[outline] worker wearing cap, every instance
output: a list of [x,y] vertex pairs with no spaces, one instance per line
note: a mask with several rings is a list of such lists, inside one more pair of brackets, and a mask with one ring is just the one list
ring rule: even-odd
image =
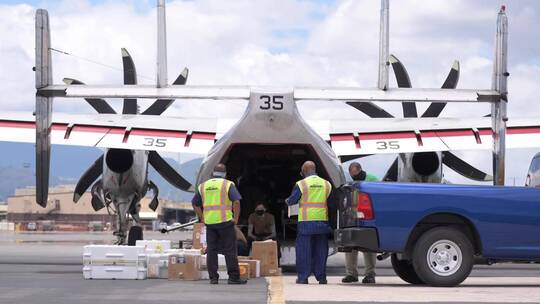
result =
[[228,284],[246,284],[245,280],[240,279],[240,273],[238,264],[237,247],[237,238],[235,229],[240,213],[240,201],[241,197],[233,182],[226,179],[226,167],[222,164],[218,164],[214,169],[212,178],[199,185],[196,193],[192,201],[193,207],[200,220],[204,222],[206,226],[207,250],[207,267],[211,284],[218,284],[219,280],[218,267],[218,251],[225,256],[228,275]]
[[296,244],[296,254],[297,284],[308,284],[308,279],[312,272],[320,284],[327,284],[326,271],[326,266],[328,254],[328,238],[331,232],[331,229],[328,223],[328,209],[327,200],[331,191],[331,183],[322,178],[317,176],[315,163],[311,161],[307,161],[302,165],[301,174],[304,178],[296,184],[291,195],[286,201],[288,205],[292,205],[299,204],[298,224]]
[[[343,283],[351,283],[359,281],[358,276],[358,250],[354,250],[345,253],[346,259],[346,276],[342,280]],[[362,281],[363,284],[374,284],[376,275],[375,271],[376,259],[376,253],[363,252],[365,271],[364,277]],[[367,181],[369,182],[378,181],[378,178],[373,175],[367,173],[366,171],[362,170],[362,166],[357,162],[352,162],[349,167],[349,174],[354,181]]]

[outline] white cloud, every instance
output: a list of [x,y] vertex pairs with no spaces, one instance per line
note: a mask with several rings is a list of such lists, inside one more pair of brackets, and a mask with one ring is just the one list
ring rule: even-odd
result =
[[[184,66],[190,67],[190,84],[318,85],[375,86],[377,74],[379,2],[374,0],[312,1],[290,0],[278,1],[236,1],[203,0],[199,1],[168,1],[169,81],[173,81]],[[432,0],[391,1],[391,52],[397,55],[407,67],[414,87],[437,87],[442,84],[454,59],[461,60],[460,88],[490,87],[496,15],[500,1]],[[155,71],[155,10],[142,10],[132,1],[107,1],[95,4],[82,0],[57,2],[50,10],[53,46],[84,58],[121,69],[120,47],[128,48],[136,64],[141,83],[153,83]],[[34,77],[32,72],[34,48],[33,20],[34,8],[28,5],[0,5],[0,82],[1,110],[33,111]],[[539,2],[508,0],[507,4],[510,21],[510,115],[540,117],[535,90],[540,80],[540,33]],[[123,81],[121,72],[74,57],[54,53],[54,76],[57,83],[65,76],[79,78],[88,83],[114,84]],[[240,116],[245,106],[242,102],[206,102],[184,101],[176,103],[167,115],[198,116],[212,114],[229,117]],[[302,114],[308,118],[364,118],[365,116],[342,104],[319,102],[310,105],[300,104]],[[481,116],[489,113],[489,106],[468,106],[466,112],[460,107],[449,105],[443,114],[447,116]],[[91,108],[80,102],[58,100],[55,105],[56,111],[75,112],[92,112]],[[478,166],[490,172],[489,157],[467,152],[462,155],[472,162],[479,160]],[[509,152],[508,167],[524,169],[528,160]],[[381,105],[397,116],[401,116],[401,105]],[[382,160],[378,170],[388,165]],[[418,105],[423,110],[427,105]]]

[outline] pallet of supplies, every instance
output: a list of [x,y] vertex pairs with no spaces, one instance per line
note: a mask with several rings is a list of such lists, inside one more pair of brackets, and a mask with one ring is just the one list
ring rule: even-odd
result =
[[260,277],[260,261],[258,260],[253,259],[249,257],[239,256],[238,258],[239,262],[246,263],[248,263],[250,266],[250,278],[256,278]]
[[172,242],[169,240],[137,240],[136,242],[136,246],[143,246],[145,249],[147,253],[163,253],[171,249]]
[[278,262],[277,245],[276,241],[270,240],[265,241],[256,241],[252,243],[252,252],[251,257],[256,260],[260,260],[260,276],[274,276],[280,274],[278,266]]
[[83,277],[86,279],[124,279],[139,280],[146,279],[147,275],[147,270],[146,266],[147,258],[144,246],[128,246],[106,245],[86,245],[83,251]]
[[168,261],[168,280],[180,280],[195,281],[201,279],[200,273],[201,261],[201,254],[189,254],[179,253],[177,254],[170,254]]

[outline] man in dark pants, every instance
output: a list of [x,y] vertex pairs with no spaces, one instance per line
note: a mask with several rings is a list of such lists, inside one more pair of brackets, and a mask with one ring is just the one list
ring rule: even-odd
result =
[[308,161],[303,164],[301,174],[304,178],[296,184],[291,195],[286,201],[288,205],[299,204],[298,225],[297,229],[296,252],[297,284],[308,284],[308,278],[313,273],[320,284],[327,284],[326,271],[326,266],[328,254],[328,239],[331,232],[331,229],[328,223],[328,210],[327,201],[331,191],[331,183],[317,176],[315,162]]
[[245,284],[246,280],[241,280],[239,270],[237,252],[237,242],[235,227],[238,221],[240,214],[240,201],[241,197],[233,182],[225,179],[226,175],[226,167],[222,164],[217,164],[214,170],[212,178],[199,185],[196,193],[192,200],[193,207],[200,220],[204,222],[206,226],[207,248],[207,264],[210,280],[210,284],[218,284],[219,280],[218,267],[218,253],[222,253],[225,257],[229,277],[228,284]]

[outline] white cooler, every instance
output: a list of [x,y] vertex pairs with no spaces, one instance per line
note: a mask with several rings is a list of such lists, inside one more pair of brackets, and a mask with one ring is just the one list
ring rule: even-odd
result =
[[147,259],[144,246],[127,246],[105,245],[88,245],[84,246],[83,259],[83,275],[85,279],[130,279],[134,280],[141,279],[146,279],[147,275],[147,270],[146,265]]
[[136,242],[136,246],[143,246],[145,249],[147,253],[163,253],[171,249],[171,244],[173,243],[169,240],[137,240]]

